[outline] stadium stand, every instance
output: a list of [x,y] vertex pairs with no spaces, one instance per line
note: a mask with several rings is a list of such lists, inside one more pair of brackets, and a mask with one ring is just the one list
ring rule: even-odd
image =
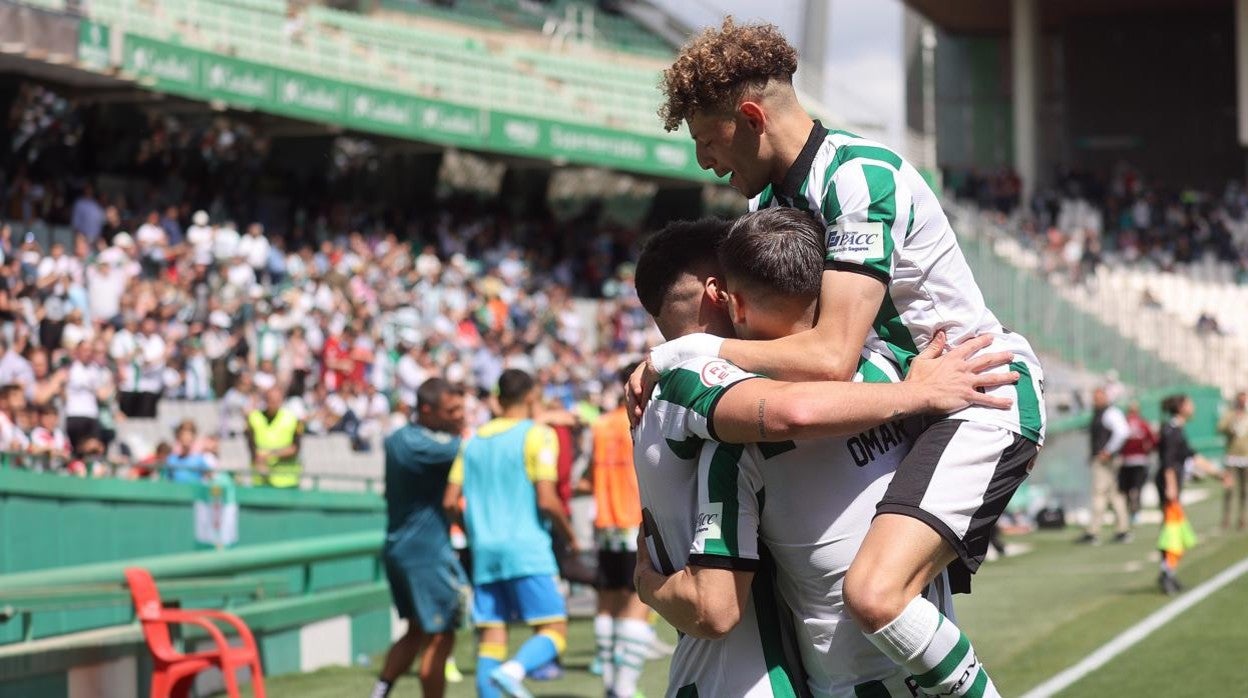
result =
[[[536,116],[578,120],[624,130],[637,130],[651,136],[661,135],[655,114],[657,95],[654,88],[662,62],[613,49],[639,45],[621,17],[605,21],[611,37],[599,50],[573,45],[565,53],[555,52],[539,33],[544,19],[506,2],[475,15],[476,3],[461,3],[453,13],[421,4],[419,14],[388,13],[368,15],[316,5],[289,12],[285,1],[230,0],[223,2],[173,0],[152,5],[141,0],[95,0],[87,6],[87,16],[133,34],[182,43],[226,55],[270,65],[313,71],[322,76],[389,88],[466,105],[508,110]],[[534,30],[532,37],[515,36],[510,25],[469,28],[461,22],[478,16],[532,18],[516,26]],[[429,14],[458,23],[428,23],[421,18]],[[665,47],[651,44],[651,54]],[[518,9],[508,14],[506,5]]]
[[573,26],[577,34],[576,38],[600,42],[617,49],[640,54],[665,56],[671,54],[671,48],[660,39],[628,18],[621,15],[595,8],[593,4],[577,0],[557,0],[539,3],[531,0],[463,0],[456,2],[453,11],[419,0],[382,0],[382,7],[458,22],[468,21],[478,26],[491,29],[520,29],[550,33],[554,30],[552,25],[562,19]]
[[[1248,342],[1238,318],[1248,296],[1248,201],[1240,184],[1229,182],[1219,194],[1189,189],[1177,191],[1151,188],[1143,176],[1123,165],[1107,180],[1081,172],[1068,173],[1054,188],[1040,192],[1027,210],[1009,207],[1010,177],[999,173],[989,177],[961,176],[953,191],[985,210],[985,227],[991,228],[995,252],[1012,266],[1047,280],[1055,293],[1127,340],[1127,345],[1156,356],[1191,381],[1218,386],[1228,396],[1242,388],[1248,368],[1245,352]],[[1133,375],[1131,383],[1160,386],[1174,378],[1168,370],[1161,382],[1150,380],[1151,370]]]
[[[22,84],[7,107],[21,134],[13,151],[0,158],[0,200],[9,223],[0,222],[0,262],[5,270],[0,299],[7,354],[0,361],[0,384],[18,384],[24,394],[23,405],[0,406],[4,464],[85,475],[145,473],[129,468],[149,458],[185,419],[199,426],[198,448],[226,472],[246,472],[249,456],[238,424],[259,397],[251,386],[305,373],[305,386],[291,392],[292,405],[309,425],[304,449],[305,487],[362,490],[382,474],[377,440],[411,408],[413,390],[423,378],[444,371],[486,391],[503,365],[531,353],[529,366],[551,382],[551,399],[566,409],[612,400],[613,370],[652,340],[627,280],[629,252],[639,231],[586,220],[557,222],[546,216],[519,219],[481,210],[472,199],[442,199],[433,212],[415,207],[378,213],[378,198],[354,205],[318,195],[325,183],[267,190],[290,197],[289,207],[264,214],[268,235],[253,238],[229,219],[259,210],[253,175],[262,135],[229,119],[135,121],[129,112],[106,118],[123,155],[102,171],[67,176],[86,162],[72,156],[62,161],[64,139],[93,138],[92,116],[43,85]],[[139,317],[150,315],[164,344],[154,362],[164,394],[155,417],[134,414],[111,427],[117,442],[89,463],[33,442],[36,408],[49,405],[65,413],[76,342],[87,338],[97,345],[91,364],[107,371],[108,383],[123,392],[140,375],[130,366]],[[349,325],[357,330],[357,341],[344,347],[361,369],[353,393],[314,390],[326,381],[326,349]],[[277,351],[298,330],[307,338],[305,357]],[[192,192],[217,214],[200,213],[178,192]],[[107,416],[116,415],[124,398],[116,396],[100,404]],[[388,222],[398,220],[412,240],[403,246]],[[109,183],[97,195],[80,188],[96,177]],[[568,294],[605,297],[602,301],[570,300]],[[229,403],[235,414],[224,421],[220,403]],[[359,178],[350,168],[332,177]],[[242,392],[229,392],[243,378]]]

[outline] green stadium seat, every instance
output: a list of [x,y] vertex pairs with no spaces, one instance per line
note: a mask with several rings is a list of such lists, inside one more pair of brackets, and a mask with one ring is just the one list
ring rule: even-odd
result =
[[[409,92],[472,106],[639,131],[655,136],[658,69],[637,61],[614,62],[595,53],[573,50],[562,52],[546,51],[503,42],[502,48],[472,35],[385,17],[376,17],[315,5],[304,6],[300,42],[286,39],[286,0],[166,0],[153,14],[148,0],[94,0],[87,8],[90,17],[120,25],[122,31],[180,42],[256,62],[309,71],[328,77]],[[381,6],[479,27],[540,30],[549,13],[532,13],[515,0],[461,0],[453,11],[426,4],[391,0]],[[630,20],[596,12],[597,31],[639,46],[653,39]],[[549,14],[561,16],[572,0],[553,2]]]
[[66,0],[22,0],[22,4],[28,5],[55,12],[64,12],[66,9]]

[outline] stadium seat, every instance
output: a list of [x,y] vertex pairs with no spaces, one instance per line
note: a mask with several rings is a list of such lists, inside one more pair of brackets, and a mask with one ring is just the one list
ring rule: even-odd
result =
[[[258,647],[250,630],[237,616],[213,610],[190,610],[168,609],[163,606],[156,584],[146,569],[133,567],[125,569],[125,575],[148,648],[152,655],[153,670],[150,694],[151,698],[186,698],[196,675],[208,669],[217,668],[221,670],[227,695],[233,698],[240,697],[237,670],[250,668],[252,693],[257,698],[266,698]],[[216,649],[182,654],[174,647],[169,630],[169,625],[192,625],[201,628],[214,642]],[[242,646],[230,646],[225,637],[214,621],[230,626],[242,640]]]

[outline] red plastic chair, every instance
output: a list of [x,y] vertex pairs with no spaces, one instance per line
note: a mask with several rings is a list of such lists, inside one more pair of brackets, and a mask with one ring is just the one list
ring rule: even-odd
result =
[[[150,692],[151,698],[186,698],[196,673],[215,667],[222,671],[226,692],[232,698],[238,698],[239,692],[236,671],[245,667],[251,669],[251,685],[255,698],[266,698],[258,649],[251,631],[237,616],[212,610],[184,610],[164,608],[156,585],[147,569],[126,568],[125,574],[148,647],[153,656],[154,666]],[[215,643],[217,649],[190,653],[179,653],[173,645],[168,628],[170,624],[194,625],[203,629]],[[214,624],[214,620],[231,626],[244,643],[241,647],[230,646],[221,630]]]

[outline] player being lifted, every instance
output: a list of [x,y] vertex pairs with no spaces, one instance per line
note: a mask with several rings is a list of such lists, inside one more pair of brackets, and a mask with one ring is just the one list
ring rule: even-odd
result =
[[[827,228],[827,249],[817,322],[813,329],[770,341],[740,341],[698,333],[660,346],[650,353],[652,368],[659,373],[696,355],[717,355],[751,371],[789,380],[849,380],[864,345],[894,359],[903,371],[940,330],[956,345],[975,335],[994,335],[991,351],[1012,351],[1016,360],[1000,370],[1020,373],[1019,382],[988,391],[1015,401],[1012,410],[971,407],[929,424],[901,465],[880,503],[870,530],[844,581],[845,604],[874,645],[914,675],[928,694],[998,696],[963,633],[919,592],[947,566],[956,590],[969,591],[969,576],[982,562],[994,523],[1031,467],[1044,437],[1043,374],[1027,339],[1004,328],[986,306],[937,198],[914,167],[888,148],[843,131],[828,131],[804,111],[791,84],[798,56],[774,25],[737,25],[730,19],[690,41],[664,76],[661,116],[670,131],[687,122],[700,165],[723,177],[757,209],[780,205],[802,209],[821,217]],[[640,371],[631,383],[634,399],[644,394]]]

